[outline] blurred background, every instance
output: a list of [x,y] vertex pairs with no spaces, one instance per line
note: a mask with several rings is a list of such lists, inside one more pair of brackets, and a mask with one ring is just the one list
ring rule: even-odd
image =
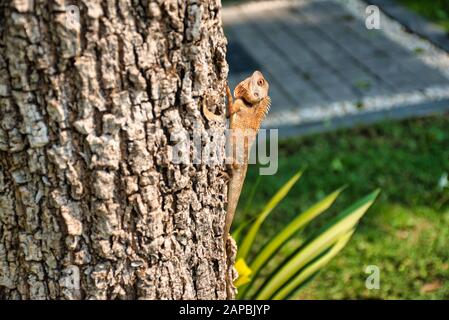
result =
[[[258,235],[260,245],[300,212],[337,188],[347,184],[346,190],[327,214],[331,216],[357,199],[377,188],[381,188],[381,195],[365,216],[346,248],[315,278],[300,291],[296,298],[305,299],[449,299],[449,115],[449,0],[382,0],[367,2],[356,0],[244,1],[224,0],[223,20],[228,43],[229,78],[231,89],[255,69],[261,70],[269,81],[272,107],[265,123],[265,128],[278,128],[280,133],[279,170],[275,176],[259,176],[258,166],[250,166],[235,226],[248,220],[260,211],[268,199],[300,168],[307,168],[302,178],[271,215]],[[365,287],[365,268],[371,264],[380,268],[380,288],[370,290]],[[379,14],[366,8],[372,3],[380,9]],[[309,228],[315,229],[325,222],[324,217]]]

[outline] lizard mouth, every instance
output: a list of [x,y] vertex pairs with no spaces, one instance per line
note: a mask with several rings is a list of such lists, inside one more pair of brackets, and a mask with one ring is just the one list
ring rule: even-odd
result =
[[251,108],[253,108],[255,104],[258,100],[254,101],[252,101],[249,99],[244,99],[244,100],[246,107]]
[[248,105],[248,107],[253,107],[254,105],[262,100],[260,97],[259,93],[254,93],[251,95],[249,95],[244,98],[245,101]]

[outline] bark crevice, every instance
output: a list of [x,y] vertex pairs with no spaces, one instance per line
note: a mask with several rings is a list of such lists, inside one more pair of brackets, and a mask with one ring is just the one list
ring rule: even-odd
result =
[[[79,10],[79,21],[71,20],[63,0],[0,0],[0,74],[0,299],[226,299],[227,264],[221,239],[225,213],[226,187],[220,175],[225,165],[207,166],[200,164],[177,165],[169,160],[174,144],[169,137],[190,136],[196,130],[207,137],[205,123],[199,108],[199,98],[210,98],[219,109],[224,110],[224,86],[228,70],[225,58],[226,42],[221,25],[220,0],[160,1],[72,1]],[[213,124],[213,129],[224,132],[224,124]]]

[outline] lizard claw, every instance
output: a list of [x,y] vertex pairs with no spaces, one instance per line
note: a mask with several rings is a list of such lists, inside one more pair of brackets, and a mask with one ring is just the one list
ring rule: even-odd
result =
[[232,97],[231,91],[229,87],[228,82],[226,82],[226,93],[227,97],[231,96]]

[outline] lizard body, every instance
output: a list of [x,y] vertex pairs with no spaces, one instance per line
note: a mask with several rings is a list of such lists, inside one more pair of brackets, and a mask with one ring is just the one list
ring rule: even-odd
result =
[[[238,84],[234,91],[234,101],[228,85],[226,86],[227,106],[227,116],[229,120],[230,135],[227,148],[232,152],[228,189],[228,201],[223,238],[226,253],[226,244],[246,175],[250,150],[261,124],[269,109],[271,101],[268,95],[269,85],[260,71],[255,71],[252,75]],[[203,100],[203,112],[206,118],[210,121],[214,121],[223,122],[224,119],[208,110]]]
[[231,171],[230,180],[228,186],[228,199],[227,210],[224,233],[224,243],[228,236],[238,203],[247,171],[249,154],[253,143],[256,137],[261,124],[269,109],[271,101],[268,92],[269,86],[261,72],[255,71],[252,76],[244,80],[235,88],[234,93],[235,101],[232,100],[232,96],[227,86],[227,93],[229,116],[229,127],[231,131],[229,142],[229,146],[232,156]]
[[[270,107],[271,100],[268,95],[269,85],[260,71],[255,71],[252,75],[238,84],[234,91],[234,101],[228,85],[226,88],[227,104],[229,123],[229,128],[231,133],[228,142],[228,146],[232,153],[231,158],[232,158],[230,179],[228,187],[228,199],[226,219],[224,231],[224,243],[226,241],[234,216],[242,188],[246,175],[249,153],[258,131],[263,120]],[[222,118],[208,110],[203,102],[203,111],[206,118],[210,121],[214,121],[223,122]]]

